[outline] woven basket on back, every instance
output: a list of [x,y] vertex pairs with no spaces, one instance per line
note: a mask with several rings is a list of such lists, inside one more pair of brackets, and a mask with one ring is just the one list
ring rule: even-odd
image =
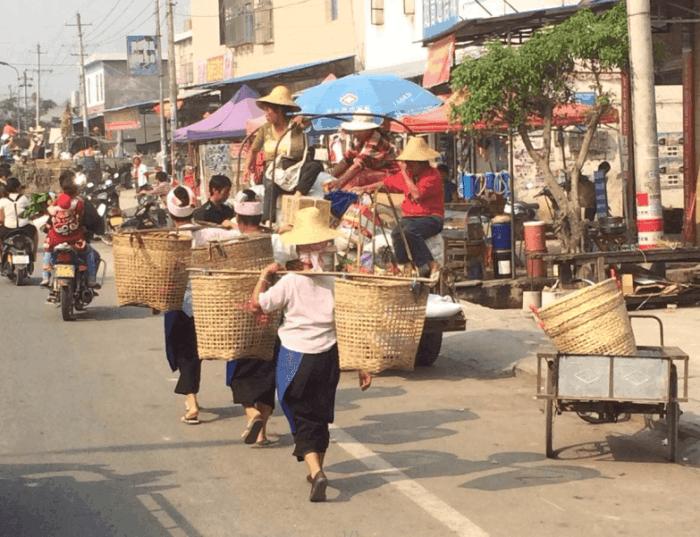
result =
[[375,374],[388,369],[413,370],[416,353],[423,329],[428,291],[424,286],[414,294],[409,283],[384,280],[356,280],[349,279],[335,281],[335,319],[341,369],[360,369]]
[[202,247],[194,248],[192,254],[192,266],[211,269],[259,270],[273,262],[273,253],[271,235],[258,235],[256,236],[243,236],[232,240],[211,242]]
[[199,274],[194,272],[190,275],[192,290],[192,300],[199,355],[201,359],[230,360],[240,358],[256,358],[264,360],[272,360],[280,316],[273,314],[269,323],[263,323],[252,313],[246,309],[245,305],[251,298],[258,279],[258,275],[240,275],[220,273]]
[[553,341],[558,351],[562,353],[576,354],[632,355],[637,351],[634,336],[622,293],[613,278],[591,286],[580,289],[540,309],[538,315],[543,324],[544,331]]
[[191,258],[191,236],[163,231],[122,233],[113,236],[113,251],[118,302],[119,306],[132,305],[146,306],[160,311],[181,310],[188,277],[186,270]]

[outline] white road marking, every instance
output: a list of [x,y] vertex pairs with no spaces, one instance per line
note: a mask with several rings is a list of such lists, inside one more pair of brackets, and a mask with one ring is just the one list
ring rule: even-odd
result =
[[563,512],[565,511],[565,509],[555,503],[544,498],[541,498],[542,501],[550,505]]
[[348,433],[339,427],[331,425],[332,434],[336,440],[336,444],[364,465],[376,475],[380,475],[386,481],[427,513],[460,537],[488,537],[488,533],[459,512],[392,465],[358,441]]

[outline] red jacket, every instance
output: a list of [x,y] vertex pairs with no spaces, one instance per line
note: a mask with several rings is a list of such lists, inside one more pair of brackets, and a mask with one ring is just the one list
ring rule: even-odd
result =
[[51,216],[51,227],[47,236],[47,242],[48,250],[52,251],[55,246],[62,243],[74,244],[85,240],[85,234],[83,225],[84,215],[84,203],[81,198],[69,196],[63,192],[56,200],[54,204],[48,209]]
[[420,195],[415,199],[411,196],[402,172],[389,176],[383,181],[388,190],[392,192],[403,193],[405,196],[402,206],[403,217],[416,217],[435,216],[440,218],[444,218],[444,189],[442,179],[437,169],[430,168],[419,177],[415,181],[417,187]]

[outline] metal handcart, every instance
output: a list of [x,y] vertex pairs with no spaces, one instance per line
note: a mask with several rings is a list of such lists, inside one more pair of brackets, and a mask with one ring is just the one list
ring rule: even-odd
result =
[[[657,317],[649,315],[630,315],[631,319],[654,319],[659,324],[660,346],[638,346],[635,355],[590,355],[555,353],[538,353],[537,374],[537,398],[545,401],[545,453],[548,458],[553,458],[556,452],[553,448],[553,428],[555,415],[565,412],[575,412],[586,421],[596,423],[615,423],[623,416],[631,414],[652,414],[665,418],[668,429],[668,460],[676,463],[678,452],[678,427],[680,412],[679,403],[688,401],[688,355],[678,348],[664,346],[663,322]],[[682,392],[679,396],[679,370],[682,370],[681,382]]]

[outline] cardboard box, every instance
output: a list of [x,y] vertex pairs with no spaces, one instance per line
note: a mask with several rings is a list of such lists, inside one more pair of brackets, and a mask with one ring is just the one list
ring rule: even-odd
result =
[[330,225],[331,217],[331,203],[327,200],[298,195],[287,195],[282,196],[281,213],[281,224],[293,225],[294,223],[296,212],[307,207],[317,207],[320,211],[326,222]]

